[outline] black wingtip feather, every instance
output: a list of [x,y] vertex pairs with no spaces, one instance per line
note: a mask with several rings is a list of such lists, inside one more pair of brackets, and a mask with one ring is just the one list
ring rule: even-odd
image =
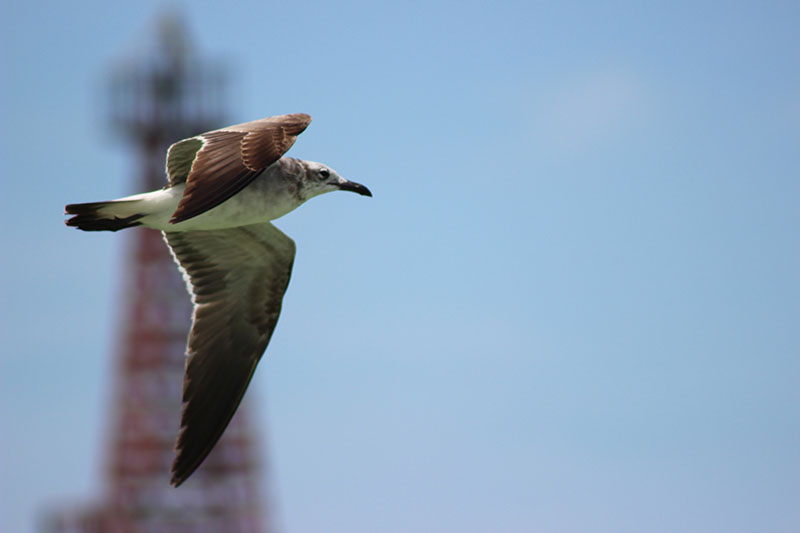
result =
[[[235,376],[217,384],[217,395],[207,397],[206,402],[202,402],[202,398],[196,398],[194,402],[188,400],[195,395],[184,389],[184,400],[181,417],[181,426],[175,447],[175,455],[171,468],[170,484],[177,488],[201,466],[222,436],[234,415],[254,374],[258,359],[251,364],[248,374]],[[220,402],[220,396],[234,398],[233,402]],[[191,381],[187,381],[183,387],[192,387]],[[203,384],[197,383],[198,386],[207,388],[207,383]],[[210,376],[204,375],[203,382]]]

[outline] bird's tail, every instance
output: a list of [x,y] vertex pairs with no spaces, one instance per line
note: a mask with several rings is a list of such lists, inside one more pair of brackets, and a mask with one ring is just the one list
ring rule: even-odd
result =
[[145,215],[137,209],[141,207],[141,200],[117,200],[101,202],[70,204],[65,207],[65,214],[74,215],[64,222],[68,226],[73,226],[85,231],[113,231],[141,225],[140,219]]

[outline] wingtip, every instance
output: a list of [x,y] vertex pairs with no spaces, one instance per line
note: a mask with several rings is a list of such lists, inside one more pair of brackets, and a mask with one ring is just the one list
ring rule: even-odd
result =
[[180,463],[181,455],[178,451],[170,469],[170,485],[176,488],[178,487],[186,481],[196,469],[198,465],[190,468],[186,468],[186,465]]
[[296,136],[305,131],[312,121],[312,117],[306,113],[294,113],[288,115],[280,116],[274,118],[290,118],[296,121],[293,125],[290,121],[287,125],[291,134]]

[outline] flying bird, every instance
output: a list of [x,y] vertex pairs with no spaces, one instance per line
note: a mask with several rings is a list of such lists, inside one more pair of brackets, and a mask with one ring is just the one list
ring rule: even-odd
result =
[[224,431],[237,408],[275,329],[295,256],[295,242],[270,222],[297,208],[308,199],[330,191],[345,190],[372,197],[366,186],[342,178],[336,171],[320,163],[283,156],[312,121],[308,114],[287,114],[230,126],[176,142],[168,148],[166,159],[167,184],[163,189],[104,202],[66,205],[67,225],[87,231],[115,231],[140,225],[161,231],[186,282],[193,304],[192,324],[187,344],[180,427],[171,472],[171,484],[178,487],[202,463]]

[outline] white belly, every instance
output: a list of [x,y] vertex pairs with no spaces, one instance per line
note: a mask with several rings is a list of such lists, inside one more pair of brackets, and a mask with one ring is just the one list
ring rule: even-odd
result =
[[145,226],[164,231],[186,231],[222,229],[266,222],[280,217],[294,209],[302,203],[297,198],[256,187],[249,186],[221,204],[199,215],[176,224],[168,223],[179,203],[186,185],[182,184],[172,188],[128,197],[123,200],[142,200],[140,212],[148,213],[139,221]]

